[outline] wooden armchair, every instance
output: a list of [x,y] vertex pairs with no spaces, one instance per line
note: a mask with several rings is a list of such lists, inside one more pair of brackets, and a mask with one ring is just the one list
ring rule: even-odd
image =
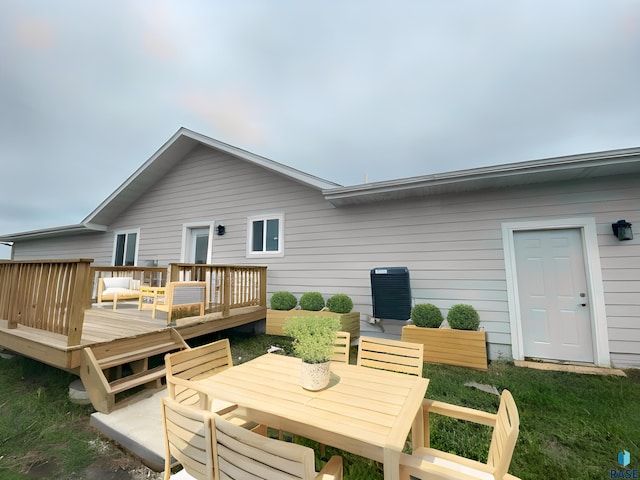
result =
[[164,300],[163,304],[156,299],[153,305],[152,314],[152,318],[155,319],[157,309],[168,313],[167,321],[167,325],[171,323],[173,311],[182,308],[197,306],[199,307],[199,315],[204,315],[206,294],[206,282],[169,282],[166,287]]
[[[518,480],[514,476],[507,474],[519,431],[519,414],[514,400],[509,390],[503,390],[498,411],[494,414],[431,400],[423,400],[424,424],[424,436],[414,435],[413,455],[401,454],[400,463],[400,480],[408,480],[410,475],[419,479],[460,480]],[[493,432],[486,464],[435,449],[429,447],[429,412],[486,425],[493,427]]]
[[266,435],[266,426],[260,425],[247,419],[242,415],[238,415],[237,405],[232,403],[210,397],[198,389],[198,380],[214,375],[233,366],[229,340],[223,339],[199,347],[186,349],[165,355],[166,381],[169,397],[184,405],[195,406],[222,415],[226,415],[228,420],[244,428]]
[[[165,462],[164,479],[183,479],[212,480],[222,478],[234,480],[244,480],[248,478],[284,478],[304,480],[342,480],[342,458],[337,456],[331,458],[319,474],[315,472],[314,452],[311,448],[267,438],[232,424],[221,417],[211,412],[181,404],[166,396],[162,401],[162,413],[165,441]],[[171,463],[180,463],[184,469],[171,476]]]
[[424,347],[422,344],[370,337],[360,337],[357,364],[363,366],[413,375],[422,376],[423,364],[423,353]]

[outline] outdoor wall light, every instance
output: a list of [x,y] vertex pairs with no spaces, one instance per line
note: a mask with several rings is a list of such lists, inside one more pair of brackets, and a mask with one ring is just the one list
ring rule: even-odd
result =
[[220,224],[218,226],[217,224],[216,231],[217,235],[222,236],[225,234],[226,229],[224,225]]
[[620,241],[625,240],[633,240],[632,224],[623,219],[617,222],[612,224],[612,229],[614,234]]

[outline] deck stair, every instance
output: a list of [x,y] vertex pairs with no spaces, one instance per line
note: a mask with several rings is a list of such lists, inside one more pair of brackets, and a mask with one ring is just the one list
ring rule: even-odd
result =
[[162,381],[165,376],[165,368],[164,361],[160,361],[157,366],[151,366],[149,360],[153,357],[162,357],[167,353],[189,348],[185,341],[175,329],[171,328],[140,337],[127,338],[112,342],[90,346],[83,349],[80,370],[80,376],[91,401],[96,410],[102,413],[108,414],[116,408],[137,399],[144,391],[127,396],[126,400],[117,400],[116,396],[138,387],[157,388],[162,387]]

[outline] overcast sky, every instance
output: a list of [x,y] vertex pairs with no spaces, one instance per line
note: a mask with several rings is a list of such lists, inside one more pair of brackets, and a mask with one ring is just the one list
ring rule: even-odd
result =
[[[326,179],[347,185],[381,180],[564,155],[640,146],[640,2],[636,0],[518,0],[260,1],[186,1],[0,0],[0,235],[80,222],[182,126]],[[0,246],[0,258],[8,254],[8,248]]]

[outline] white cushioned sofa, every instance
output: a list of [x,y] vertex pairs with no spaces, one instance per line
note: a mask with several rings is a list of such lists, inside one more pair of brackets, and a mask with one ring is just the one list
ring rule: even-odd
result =
[[117,300],[134,299],[139,299],[140,291],[140,280],[135,280],[131,277],[100,277],[98,281],[97,299],[99,305],[104,301],[110,301],[114,302],[113,308],[116,308]]

